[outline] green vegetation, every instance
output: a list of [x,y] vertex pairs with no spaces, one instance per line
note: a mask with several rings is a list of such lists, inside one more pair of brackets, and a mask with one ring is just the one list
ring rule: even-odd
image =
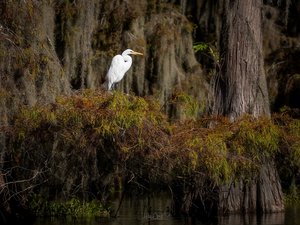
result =
[[[0,128],[6,149],[2,172],[7,180],[2,190],[10,190],[23,200],[28,193],[40,193],[45,183],[59,186],[70,200],[66,203],[53,203],[36,195],[29,198],[30,208],[37,216],[57,216],[68,215],[76,218],[84,213],[88,215],[101,216],[104,210],[99,202],[84,203],[73,197],[73,193],[88,193],[96,183],[94,193],[100,199],[115,188],[110,186],[114,177],[123,175],[129,184],[149,192],[160,186],[172,188],[174,184],[190,184],[200,176],[204,179],[209,179],[221,184],[247,176],[246,182],[257,174],[266,159],[275,161],[280,174],[286,181],[290,181],[299,169],[300,155],[300,121],[297,112],[284,108],[281,114],[274,114],[272,118],[263,117],[255,118],[246,114],[236,122],[231,122],[225,117],[208,116],[197,119],[197,114],[203,107],[203,103],[196,102],[188,94],[192,82],[184,81],[183,86],[187,93],[175,91],[165,105],[160,105],[157,99],[147,96],[143,98],[132,95],[89,90],[74,92],[71,97],[59,95],[53,103],[50,97],[63,92],[64,83],[55,84],[62,76],[64,70],[55,51],[72,45],[83,37],[78,19],[82,13],[77,1],[41,2],[56,12],[55,26],[58,34],[52,37],[50,32],[42,29],[49,26],[40,23],[53,20],[44,17],[38,2],[13,0],[0,3],[0,18],[4,26],[0,39],[1,84],[0,93],[1,118],[2,122]],[[113,7],[114,2],[105,1],[100,3],[98,11],[107,13],[97,15],[100,22],[91,36],[93,47],[98,58],[102,53],[113,55],[127,45],[135,44],[137,50],[147,48],[151,60],[168,51],[170,46],[179,41],[183,32],[192,32],[197,27],[177,12],[181,9],[173,4],[152,1],[148,5],[134,5],[123,2]],[[215,63],[217,69],[221,67],[222,60],[218,52],[218,47],[200,42],[195,44],[194,50],[206,53]],[[187,119],[180,121],[174,121],[162,113],[162,108],[168,103],[181,105]],[[145,21],[145,36],[139,36],[131,26],[133,21],[151,12],[157,16]],[[283,90],[290,91],[297,83],[298,74],[296,66],[285,78]],[[291,55],[296,56],[299,52],[287,52],[279,59],[285,62]],[[31,93],[32,88],[22,78],[28,76],[36,89]],[[282,70],[296,62],[278,64]],[[287,200],[297,198],[294,193],[285,195]],[[77,62],[79,68],[85,60],[79,55]],[[5,200],[10,200],[12,195],[5,192]],[[28,99],[35,95],[39,96],[28,104]],[[201,87],[202,82],[197,75],[198,82],[196,87]],[[64,58],[63,52],[57,52],[60,59]],[[44,103],[33,105],[37,100]],[[19,184],[12,188],[15,181]],[[49,91],[42,90],[42,86]],[[43,99],[46,95],[50,99]]]
[[284,198],[286,203],[299,203],[300,201],[299,202],[299,197],[297,196],[293,196],[287,192],[284,192]]
[[69,201],[65,203],[51,203],[46,200],[43,200],[40,195],[33,194],[29,199],[29,207],[32,213],[36,216],[59,217],[65,217],[69,216],[76,220],[77,219],[82,216],[89,217],[105,217],[109,216],[109,208],[104,208],[101,203],[96,200],[91,201],[84,204],[81,201],[74,197]]
[[[74,154],[82,153],[84,157],[92,157],[106,140],[114,144],[109,147],[118,153],[118,163],[122,165],[125,170],[135,171],[134,166],[137,162],[142,162],[149,167],[156,167],[160,164],[160,170],[155,169],[157,176],[163,176],[165,181],[169,181],[179,176],[186,180],[192,174],[200,173],[221,183],[234,179],[238,179],[241,174],[252,174],[259,170],[266,157],[278,160],[278,167],[282,170],[294,171],[294,167],[298,167],[300,147],[300,120],[294,117],[290,110],[281,114],[274,114],[272,118],[264,117],[256,118],[247,114],[235,122],[231,122],[227,117],[207,117],[196,119],[188,119],[175,123],[169,122],[167,117],[160,112],[161,107],[156,99],[138,97],[133,95],[129,96],[115,92],[111,94],[103,92],[87,90],[78,93],[69,98],[61,96],[57,97],[56,102],[42,106],[38,104],[32,108],[22,106],[17,114],[13,118],[14,123],[11,127],[11,138],[17,146],[26,140],[38,141],[54,138],[54,134],[59,134],[62,144],[68,146],[72,146]],[[181,93],[174,93],[173,101],[181,104],[189,115],[197,109],[197,104]],[[15,160],[18,160],[20,152],[16,151]]]

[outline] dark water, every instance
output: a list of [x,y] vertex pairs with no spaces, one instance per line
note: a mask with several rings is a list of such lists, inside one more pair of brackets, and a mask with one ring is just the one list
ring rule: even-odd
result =
[[[74,225],[72,224],[81,225],[118,225],[173,225],[190,224],[197,225],[293,225],[300,224],[300,204],[292,204],[286,205],[286,211],[283,213],[259,215],[253,214],[243,215],[237,214],[233,214],[225,216],[212,217],[212,218],[201,221],[187,218],[182,219],[180,218],[175,218],[169,215],[168,209],[171,205],[171,198],[167,195],[161,194],[150,198],[152,199],[133,200],[125,197],[120,208],[117,219],[104,218],[92,219],[84,219],[80,220],[75,223],[70,219],[66,219],[62,220],[53,218],[44,219],[40,218],[33,225]],[[113,210],[117,210],[122,195],[117,193],[113,201],[109,202]],[[150,213],[149,206],[152,208]]]

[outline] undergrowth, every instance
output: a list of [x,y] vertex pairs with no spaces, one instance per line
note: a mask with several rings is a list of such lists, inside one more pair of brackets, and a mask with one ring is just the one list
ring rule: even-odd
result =
[[286,203],[300,203],[300,200],[297,194],[297,196],[294,196],[288,192],[284,192],[283,195],[284,193],[284,198]]
[[52,203],[44,199],[40,195],[32,194],[28,201],[30,202],[29,207],[31,211],[35,216],[44,217],[71,217],[76,220],[80,217],[84,216],[87,217],[108,217],[110,214],[110,208],[104,208],[99,201],[95,200],[95,199],[90,202],[84,203],[74,196],[70,201],[66,202],[56,203]]
[[[89,90],[69,97],[58,96],[55,102],[42,106],[38,104],[29,109],[25,106],[21,107],[18,113],[13,116],[13,123],[11,131],[11,141],[18,143],[32,135],[44,138],[54,133],[60,133],[65,142],[84,152],[89,156],[94,148],[104,139],[113,139],[118,149],[121,161],[136,157],[136,155],[142,155],[141,160],[166,160],[170,172],[175,169],[181,168],[181,175],[185,175],[193,171],[198,171],[212,177],[218,177],[219,181],[226,181],[235,177],[241,173],[257,171],[265,157],[274,157],[278,153],[283,153],[289,158],[288,162],[293,166],[297,164],[300,157],[300,119],[294,119],[286,113],[274,114],[272,118],[262,117],[256,118],[246,114],[236,122],[231,122],[228,118],[215,116],[196,119],[188,119],[175,123],[169,122],[167,116],[161,113],[161,107],[156,99],[138,97],[133,95],[129,96],[115,92],[111,94]],[[193,102],[188,105],[181,104],[189,112],[195,110],[197,104]],[[174,101],[190,99],[182,97],[182,93],[178,93],[179,98],[174,98]]]
[[[28,155],[48,150],[40,149],[25,151],[24,142],[27,147],[39,141],[43,143],[47,140],[59,140],[60,144],[56,146],[55,155],[71,147],[72,151],[67,152],[70,164],[86,159],[97,159],[103,162],[115,163],[127,178],[127,183],[135,184],[140,188],[150,191],[156,185],[169,185],[173,182],[189,182],[199,176],[206,179],[211,179],[220,184],[246,177],[250,179],[258,175],[261,167],[267,160],[274,160],[281,173],[290,173],[299,167],[300,155],[300,120],[294,117],[292,111],[286,111],[280,114],[274,114],[271,118],[262,116],[258,118],[249,115],[245,115],[237,121],[233,122],[226,117],[216,116],[208,116],[198,119],[190,118],[172,123],[161,111],[161,106],[158,101],[150,97],[143,98],[132,95],[127,95],[116,92],[110,93],[103,91],[87,90],[76,93],[72,97],[58,96],[55,102],[44,105],[37,104],[30,109],[23,105],[11,119],[12,126],[0,128],[10,136],[9,142],[12,149],[12,159],[16,165],[20,165]],[[194,112],[198,105],[189,98],[182,96],[185,94],[174,92],[173,102],[179,103],[187,113]],[[86,163],[83,168],[76,165],[78,171],[85,171]],[[72,162],[72,154],[78,161]],[[49,160],[47,170],[53,170],[50,166]],[[116,152],[115,156],[109,153]],[[101,151],[101,156],[96,155]],[[46,172],[44,176],[50,176]]]

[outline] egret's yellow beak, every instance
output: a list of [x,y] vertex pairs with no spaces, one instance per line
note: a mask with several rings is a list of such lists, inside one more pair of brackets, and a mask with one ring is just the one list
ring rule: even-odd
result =
[[139,55],[143,55],[143,54],[138,52],[132,51],[133,54]]

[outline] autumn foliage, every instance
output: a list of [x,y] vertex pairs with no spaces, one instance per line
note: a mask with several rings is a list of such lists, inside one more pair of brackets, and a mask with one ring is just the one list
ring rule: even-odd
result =
[[[98,148],[105,148],[107,152],[116,151],[118,156],[118,164],[122,165],[123,169],[129,169],[134,176],[138,174],[136,164],[149,168],[148,173],[154,172],[167,182],[179,176],[184,179],[192,174],[198,173],[216,180],[221,183],[233,179],[238,179],[241,174],[252,176],[257,172],[266,157],[275,159],[277,156],[279,167],[283,165],[297,166],[300,158],[300,119],[295,119],[288,113],[274,114],[272,118],[264,117],[257,118],[247,115],[235,122],[231,122],[228,118],[212,116],[196,119],[185,119],[184,121],[172,122],[160,111],[161,107],[157,100],[122,94],[117,92],[111,93],[100,91],[87,90],[83,92],[78,92],[71,97],[58,96],[55,102],[41,106],[37,103],[34,108],[21,107],[18,113],[14,115],[12,125],[8,128],[0,128],[10,133],[10,140],[11,146],[17,146],[25,140],[35,136],[35,140],[62,139],[63,145],[72,146],[74,152],[80,152],[86,157],[94,157]],[[183,108],[188,106],[182,103]],[[284,156],[278,159],[279,154]]]

